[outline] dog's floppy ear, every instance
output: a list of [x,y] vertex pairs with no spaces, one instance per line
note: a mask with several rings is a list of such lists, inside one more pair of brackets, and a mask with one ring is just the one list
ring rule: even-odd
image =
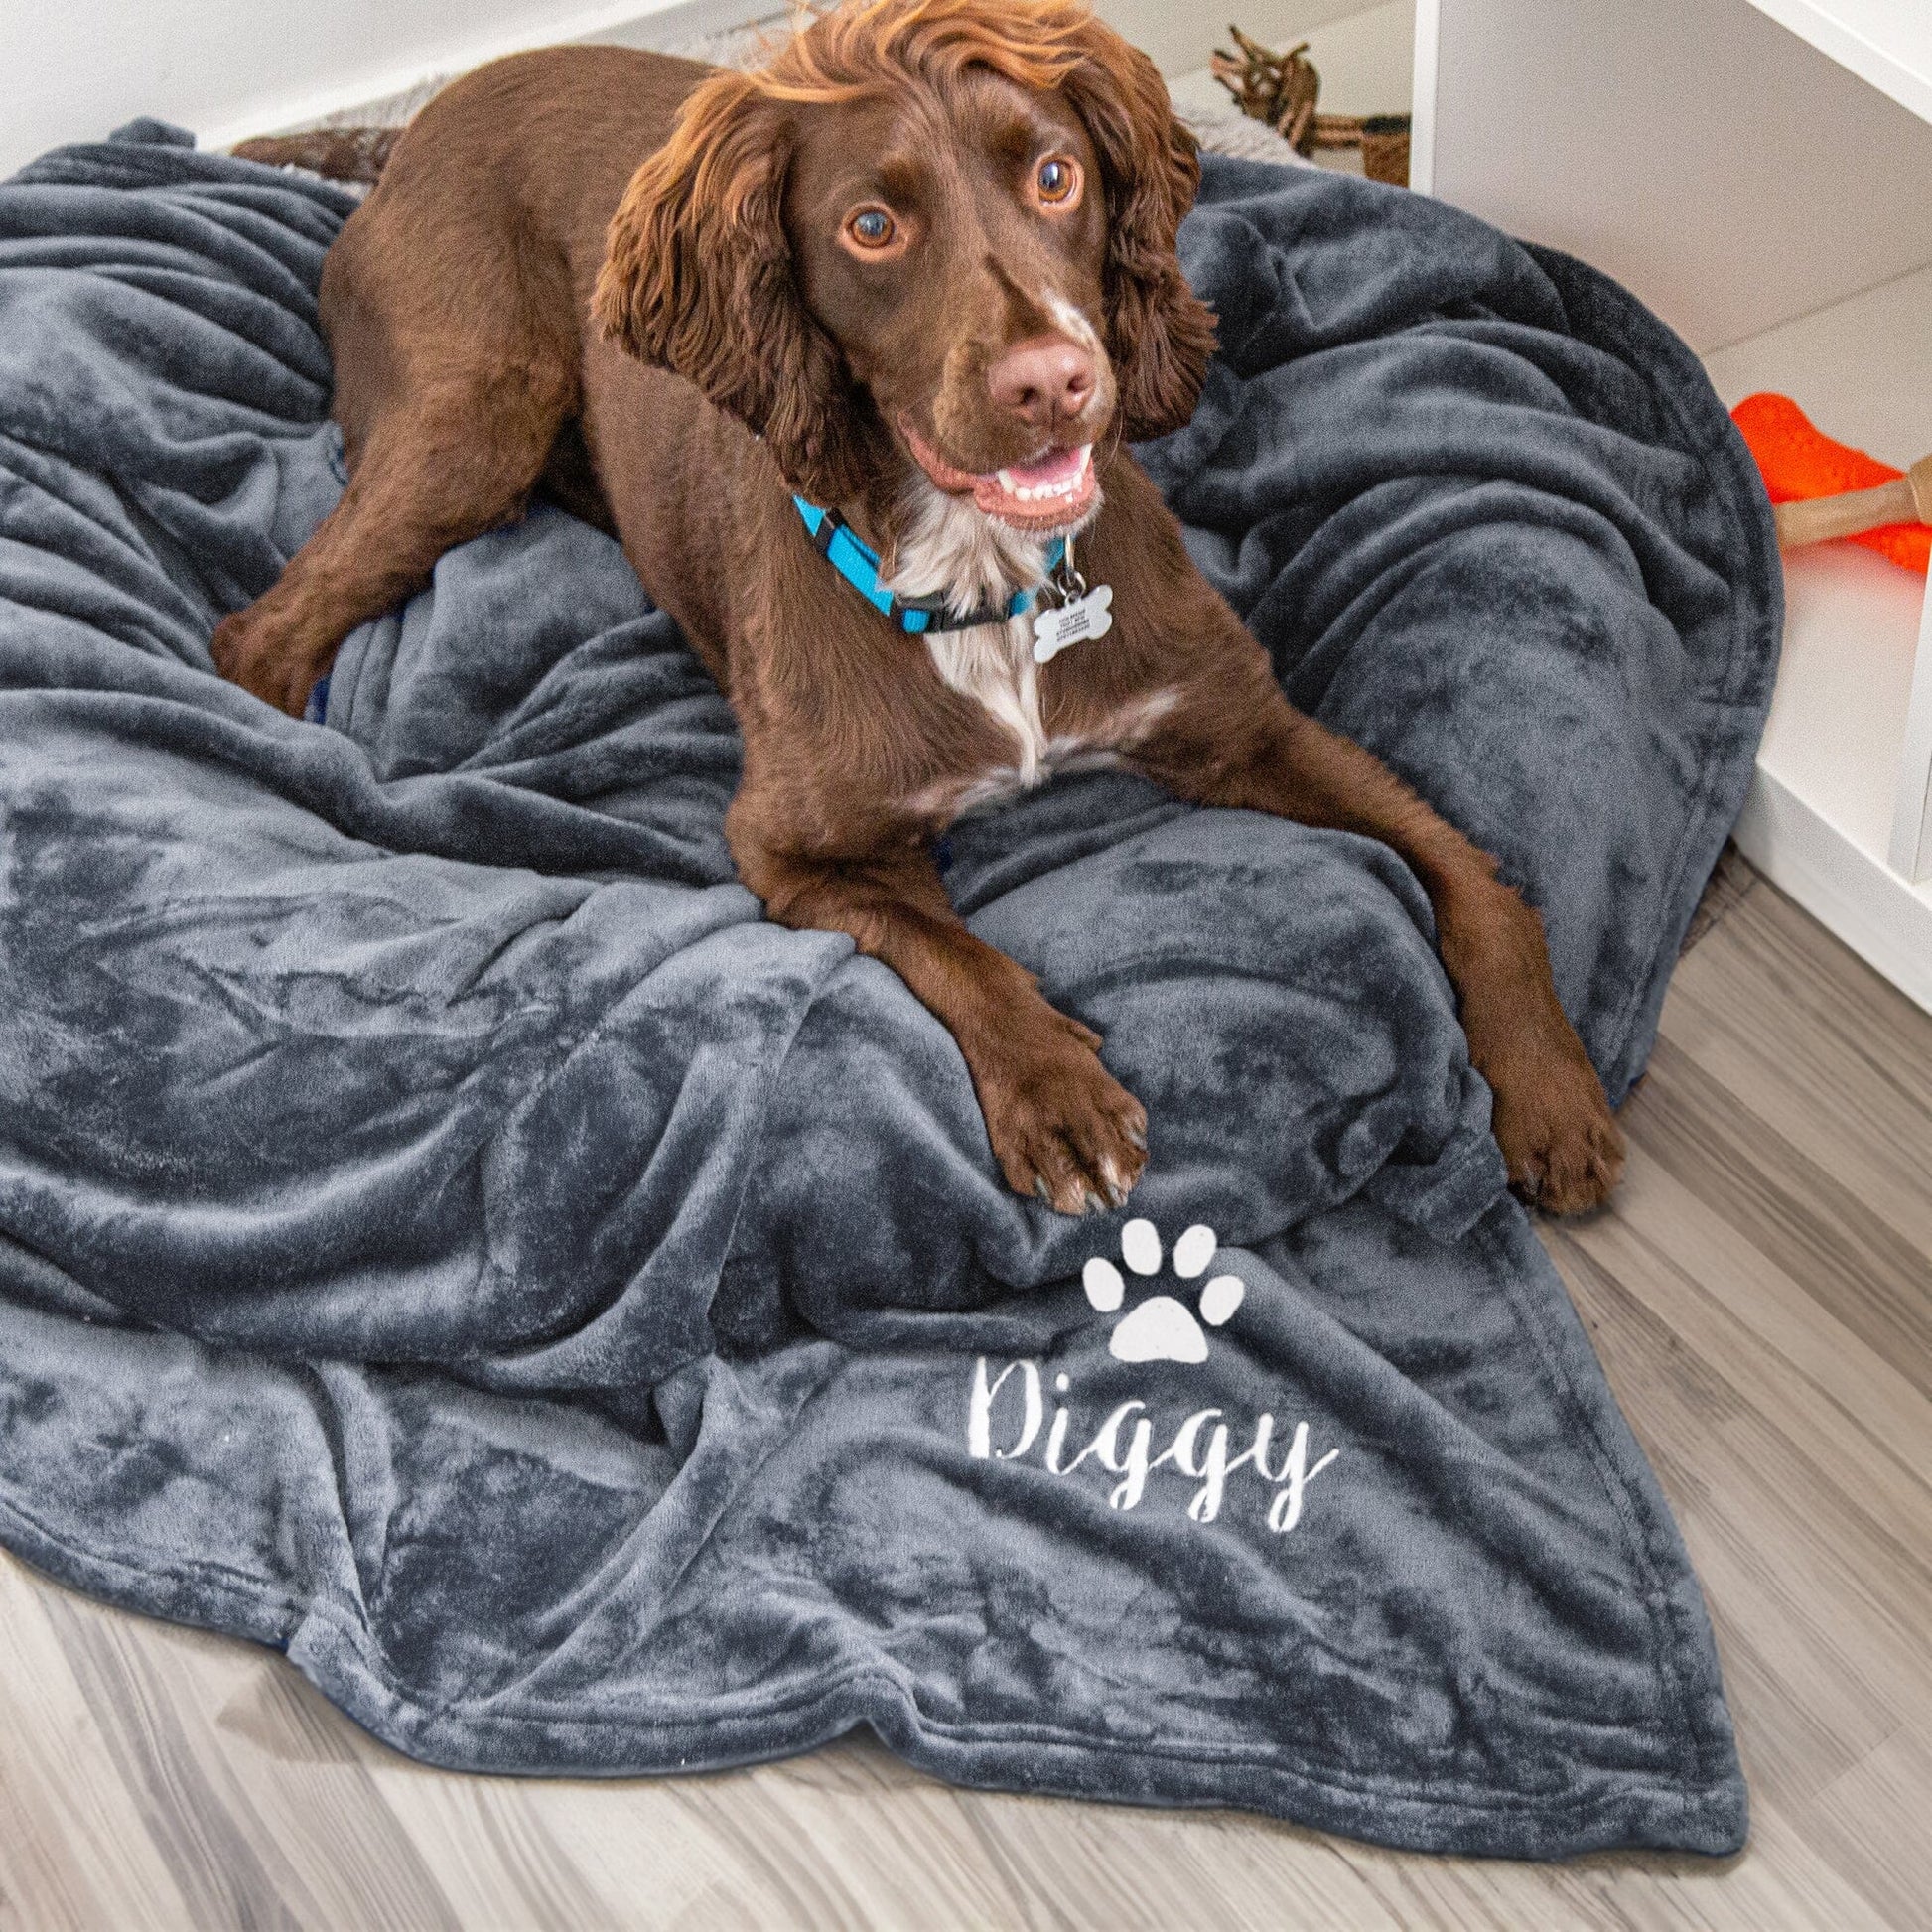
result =
[[637,169],[612,220],[606,258],[592,298],[592,314],[607,336],[639,359],[689,378],[714,403],[761,435],[789,483],[821,503],[844,503],[860,493],[868,472],[865,409],[838,348],[806,311],[796,285],[781,214],[791,138],[784,106],[762,96],[745,76],[727,71],[702,84],[688,99],[670,141]]
[[1176,230],[1194,198],[1199,180],[1197,144],[1172,113],[1166,87],[1152,60],[1096,20],[1086,29],[1084,57],[1065,78],[1065,92],[1086,126],[1101,160],[1111,235],[1104,279],[1107,348],[1115,367],[1127,437],[1133,441],[1178,429],[1192,413],[1214,344],[1214,315],[1188,288],[1175,255]]

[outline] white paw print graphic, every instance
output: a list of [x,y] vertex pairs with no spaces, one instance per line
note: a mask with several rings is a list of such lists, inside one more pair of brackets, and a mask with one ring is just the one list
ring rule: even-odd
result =
[[[1198,1294],[1199,1320],[1182,1300],[1161,1293],[1139,1304],[1114,1326],[1109,1343],[1110,1354],[1125,1362],[1171,1361],[1196,1364],[1206,1359],[1209,1347],[1200,1322],[1219,1328],[1237,1311],[1245,1294],[1245,1283],[1230,1273],[1208,1279]],[[1139,1277],[1151,1278],[1161,1271],[1163,1256],[1161,1238],[1152,1221],[1136,1217],[1121,1229],[1121,1254],[1129,1269]],[[1174,1274],[1183,1281],[1194,1281],[1204,1273],[1218,1248],[1217,1236],[1212,1228],[1195,1223],[1174,1241],[1172,1260]],[[1097,1256],[1085,1262],[1082,1277],[1087,1298],[1097,1312],[1110,1313],[1122,1308],[1127,1285],[1119,1269],[1109,1260]]]

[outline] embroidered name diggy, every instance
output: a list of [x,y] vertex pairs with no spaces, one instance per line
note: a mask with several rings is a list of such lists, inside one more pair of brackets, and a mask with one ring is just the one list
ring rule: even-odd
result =
[[[1056,1402],[1048,1422],[1039,1363],[1026,1359],[1010,1361],[994,1375],[985,1356],[977,1358],[968,1404],[967,1449],[972,1458],[1014,1461],[1030,1458],[1037,1444],[1040,1465],[1054,1476],[1072,1476],[1088,1461],[1119,1478],[1107,1496],[1111,1508],[1130,1511],[1140,1504],[1153,1474],[1168,1468],[1197,1484],[1186,1508],[1190,1521],[1206,1524],[1218,1518],[1230,1479],[1246,1472],[1274,1490],[1266,1516],[1270,1529],[1285,1535],[1302,1520],[1307,1486],[1337,1459],[1338,1448],[1310,1462],[1310,1423],[1298,1420],[1283,1447],[1279,1463],[1269,1461],[1278,1435],[1276,1418],[1267,1411],[1256,1417],[1248,1446],[1234,1455],[1224,1410],[1209,1406],[1186,1415],[1159,1454],[1154,1451],[1155,1423],[1142,1399],[1123,1400],[1103,1418],[1076,1453],[1066,1455],[1074,1418],[1066,1402]],[[1053,1377],[1056,1393],[1070,1393],[1070,1378],[1062,1371]]]

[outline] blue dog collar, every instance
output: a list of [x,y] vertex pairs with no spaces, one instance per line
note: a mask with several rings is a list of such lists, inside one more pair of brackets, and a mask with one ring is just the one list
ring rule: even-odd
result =
[[[794,493],[793,502],[818,549],[855,590],[904,631],[913,634],[955,630],[1005,621],[1032,611],[1040,587],[1017,591],[1003,604],[988,604],[962,615],[955,614],[941,598],[902,600],[890,592],[880,583],[878,555],[858,537],[836,510],[823,508]],[[1065,554],[1065,540],[1055,537],[1045,554],[1048,575],[1059,568]]]

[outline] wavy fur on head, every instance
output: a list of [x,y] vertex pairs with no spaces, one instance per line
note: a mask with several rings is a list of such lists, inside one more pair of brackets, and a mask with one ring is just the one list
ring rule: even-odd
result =
[[805,310],[791,268],[781,212],[796,106],[822,107],[918,84],[940,84],[973,67],[988,69],[1027,88],[1062,90],[1086,126],[1101,160],[1110,233],[1104,282],[1106,346],[1115,366],[1124,433],[1136,439],[1179,426],[1190,415],[1213,344],[1213,317],[1186,286],[1174,254],[1175,233],[1199,183],[1195,141],[1173,117],[1164,84],[1152,63],[1074,0],[854,0],[817,18],[758,73],[718,73],[690,95],[671,140],[636,172],[616,214],[592,309],[602,329],[633,354],[692,379],[712,401],[761,434],[788,480],[822,501],[850,501],[879,470],[883,429],[857,389],[837,345]]
[[607,335],[645,362],[665,366],[695,383],[710,401],[762,435],[788,482],[822,502],[850,501],[880,465],[883,429],[857,389],[836,345],[808,314],[796,286],[780,211],[792,136],[785,108],[748,76],[725,71],[700,86],[686,103],[673,138],[634,175],[612,222],[608,253],[593,296],[593,314]]

